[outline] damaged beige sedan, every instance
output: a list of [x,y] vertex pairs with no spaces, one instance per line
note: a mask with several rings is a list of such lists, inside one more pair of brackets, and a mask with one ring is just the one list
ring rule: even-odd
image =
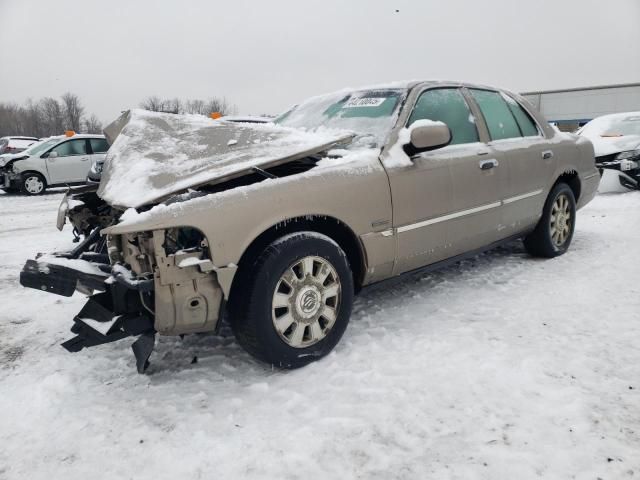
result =
[[89,294],[88,302],[73,320],[74,337],[63,344],[70,352],[132,336],[138,372],[146,369],[157,336],[217,331],[225,312],[239,343],[256,358],[284,368],[300,367],[325,355],[335,347],[348,325],[354,294],[364,286],[419,269],[435,268],[519,237],[533,256],[554,257],[568,250],[574,232],[577,210],[592,199],[600,182],[590,141],[554,131],[533,107],[517,95],[489,87],[447,82],[408,82],[339,92],[309,99],[268,124],[233,123],[201,117],[128,111],[104,131],[111,145],[99,185],[68,193],[59,209],[59,229],[68,218],[80,242],[73,251],[44,255],[27,262],[20,276],[23,285],[61,295]]

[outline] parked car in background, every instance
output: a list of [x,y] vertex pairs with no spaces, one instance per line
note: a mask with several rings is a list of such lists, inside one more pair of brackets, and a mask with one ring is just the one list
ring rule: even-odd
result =
[[406,82],[334,93],[304,101],[269,124],[232,123],[138,110],[127,112],[104,130],[112,146],[99,185],[64,197],[59,211],[58,228],[68,219],[85,240],[74,250],[27,261],[19,280],[25,286],[69,297],[76,290],[92,294],[71,328],[75,336],[63,344],[70,352],[136,335],[133,348],[139,372],[145,371],[157,334],[175,335],[217,330],[225,309],[239,344],[259,359],[283,368],[297,368],[326,355],[337,345],[349,322],[354,294],[364,286],[418,269],[434,268],[520,237],[529,253],[548,258],[564,254],[571,244],[578,209],[593,199],[600,179],[591,142],[585,138],[556,132],[532,106],[516,94],[490,87],[448,82]]
[[94,161],[103,159],[109,147],[104,135],[82,134],[52,137],[26,150],[17,156],[13,156],[5,161],[0,166],[0,186],[9,191],[15,191],[19,190],[28,195],[36,195],[41,194],[49,187],[55,186],[84,184],[90,168]]
[[626,113],[612,114],[599,117],[589,122],[579,130],[578,134],[591,140],[594,145],[597,166],[602,174],[602,179],[599,192],[621,192],[640,189],[640,112],[628,112]]
[[13,154],[18,153],[23,151],[33,144],[33,143],[38,142],[38,138],[33,137],[19,136],[9,136],[0,138],[0,155],[5,154]]

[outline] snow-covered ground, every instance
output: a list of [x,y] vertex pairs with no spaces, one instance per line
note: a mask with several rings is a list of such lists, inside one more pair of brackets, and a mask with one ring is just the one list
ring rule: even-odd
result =
[[390,287],[369,289],[357,299],[351,324],[338,348],[327,358],[300,370],[281,373],[253,360],[227,335],[160,339],[148,375],[137,375],[129,340],[70,354],[58,345],[70,336],[71,319],[83,304],[83,297],[64,298],[19,287],[17,277],[24,260],[38,251],[48,251],[69,243],[70,229],[58,234],[54,224],[60,193],[31,198],[0,195],[0,479],[306,479],[550,479],[619,479],[640,477],[640,192],[598,197],[579,214],[578,228],[569,254],[548,262],[528,257],[518,242],[434,274],[410,276]]

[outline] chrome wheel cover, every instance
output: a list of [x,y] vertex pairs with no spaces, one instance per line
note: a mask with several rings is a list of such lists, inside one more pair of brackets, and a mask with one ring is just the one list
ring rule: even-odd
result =
[[287,345],[296,348],[306,348],[324,339],[329,333],[336,321],[341,299],[341,285],[336,270],[328,260],[315,256],[307,256],[297,261],[288,267],[277,282],[272,301],[272,319],[274,327],[281,338]]
[[41,192],[44,188],[44,184],[40,178],[34,175],[26,178],[24,184],[25,188],[29,194],[37,194]]
[[562,247],[568,239],[570,235],[573,221],[569,199],[565,194],[561,194],[554,200],[550,218],[550,233],[553,244],[557,247]]

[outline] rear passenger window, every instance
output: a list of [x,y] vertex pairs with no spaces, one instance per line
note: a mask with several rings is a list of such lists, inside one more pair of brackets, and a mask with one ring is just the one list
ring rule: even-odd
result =
[[507,103],[499,92],[471,89],[471,93],[479,106],[485,119],[492,140],[496,140],[512,138],[518,138],[522,136],[517,123]]
[[524,137],[533,136],[539,136],[540,133],[535,123],[528,113],[512,98],[503,94],[503,97],[506,101]]
[[425,119],[444,122],[450,129],[452,133],[452,139],[451,144],[458,144],[478,142],[479,138],[474,119],[464,98],[458,89],[447,88],[429,90],[423,93],[419,98],[409,119],[407,126],[409,126],[416,121]]
[[90,139],[90,143],[91,145],[92,151],[94,154],[103,153],[107,152],[109,146],[106,140],[104,139]]
[[74,140],[68,141],[59,145],[51,150],[57,152],[58,156],[63,157],[65,156],[80,155],[86,154],[86,143],[84,139]]

